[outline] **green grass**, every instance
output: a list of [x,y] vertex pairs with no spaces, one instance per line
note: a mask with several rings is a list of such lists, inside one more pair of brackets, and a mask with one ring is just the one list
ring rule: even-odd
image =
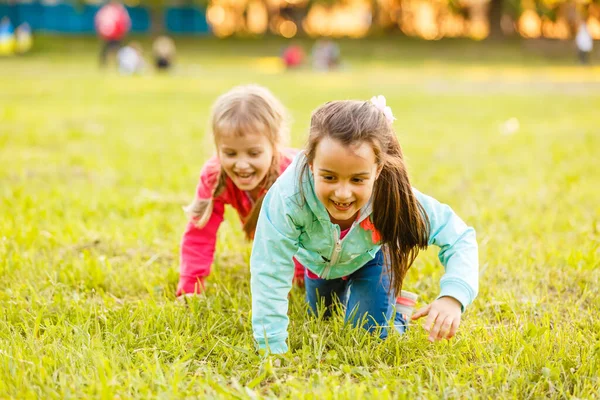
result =
[[[178,69],[172,75],[127,77],[97,70],[95,40],[40,38],[35,52],[22,58],[1,59],[0,98],[0,398],[111,398],[279,397],[327,399],[351,398],[598,398],[600,387],[600,171],[600,83],[598,67],[580,68],[568,48],[551,58],[515,42],[497,44],[451,41],[428,43],[404,39],[382,39],[341,43],[347,66],[340,72],[321,74],[305,70],[283,73],[273,60],[284,43],[278,40],[252,41],[179,40]],[[183,308],[173,298],[178,276],[178,244],[185,222],[181,207],[192,198],[199,170],[213,150],[205,133],[211,103],[232,85],[251,82],[267,85],[289,108],[294,119],[292,144],[300,147],[305,139],[311,110],[327,100],[385,95],[397,118],[395,125],[408,160],[413,185],[451,206],[478,231],[481,264],[480,295],[464,316],[457,338],[431,345],[419,323],[404,336],[380,341],[363,332],[344,326],[340,318],[324,321],[307,318],[301,291],[292,292],[289,356],[263,360],[255,353],[251,334],[248,260],[251,246],[243,240],[236,215],[230,212],[219,234],[218,252],[206,295]],[[442,271],[433,248],[419,257],[404,285],[419,294],[421,306],[435,298]],[[501,134],[502,123],[516,117],[521,128],[512,135]]]

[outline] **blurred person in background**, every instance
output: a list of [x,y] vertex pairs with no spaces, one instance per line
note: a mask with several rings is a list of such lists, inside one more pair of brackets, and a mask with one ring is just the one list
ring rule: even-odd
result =
[[119,72],[124,75],[133,75],[142,73],[145,67],[145,62],[143,58],[143,51],[141,45],[137,42],[132,42],[125,46],[119,49],[117,53],[117,61]]
[[581,64],[589,64],[590,60],[590,56],[593,49],[593,40],[590,33],[584,18],[580,23],[579,26],[575,41],[578,51],[578,57]]
[[305,53],[302,47],[298,45],[294,44],[286,47],[283,51],[281,57],[282,61],[287,69],[291,69],[300,67],[304,62],[305,57]]
[[33,40],[31,30],[29,24],[25,22],[18,26],[15,31],[16,47],[15,45],[16,52],[20,54],[24,54],[28,52],[32,48],[33,44]]
[[121,46],[122,41],[131,28],[131,19],[125,7],[118,0],[112,0],[97,11],[95,18],[95,25],[96,31],[103,42],[100,54],[100,65],[105,67],[110,52],[116,52]]
[[312,49],[312,60],[314,69],[320,71],[328,71],[339,67],[340,63],[340,53],[339,46],[330,39],[321,39],[316,41]]
[[176,51],[175,43],[170,37],[166,36],[160,36],[154,41],[152,49],[155,66],[159,70],[169,70],[172,66],[175,57]]
[[0,21],[0,56],[12,55],[15,50],[15,41],[14,30],[11,22],[9,18],[5,16]]

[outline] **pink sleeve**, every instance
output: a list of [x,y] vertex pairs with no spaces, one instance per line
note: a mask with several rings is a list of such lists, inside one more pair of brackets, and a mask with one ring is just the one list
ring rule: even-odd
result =
[[[224,209],[226,201],[223,196],[213,199],[213,207],[211,215],[205,226],[199,228],[189,221],[182,239],[180,254],[180,278],[177,290],[177,296],[187,293],[202,293],[204,279],[209,275],[211,266],[213,262],[218,228],[223,221]],[[196,197],[200,199],[211,199],[218,180],[220,169],[220,164],[217,157],[212,157],[203,167],[198,185],[196,189]]]
[[209,275],[211,266],[213,262],[216,243],[217,232],[219,227],[223,220],[224,210],[224,203],[219,199],[215,199],[214,201],[212,214],[207,223],[203,228],[199,228],[189,221],[181,242],[180,265],[180,278],[177,290],[177,297],[183,294],[198,293],[203,292],[204,286],[204,279]]

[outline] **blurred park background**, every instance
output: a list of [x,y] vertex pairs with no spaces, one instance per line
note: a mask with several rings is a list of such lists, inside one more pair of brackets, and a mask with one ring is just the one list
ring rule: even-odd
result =
[[[480,40],[487,37],[511,37],[559,39],[568,39],[574,36],[581,21],[586,21],[593,38],[600,39],[600,3],[589,0],[337,0],[130,0],[123,2],[132,18],[132,33],[162,33],[228,36],[252,36],[270,34],[286,37],[305,36],[364,37],[368,35],[397,33],[431,40],[445,38],[466,37]],[[0,15],[9,16],[15,25],[28,21],[34,31],[75,34],[94,33],[93,18],[102,4],[101,0],[88,1],[84,0],[65,1],[57,0],[3,0],[0,4]]]
[[[429,0],[325,1],[281,0],[147,1],[124,3],[132,24],[113,49],[96,33],[95,18],[102,3],[46,1],[2,1],[0,14],[12,27],[0,32],[0,108],[0,398],[568,398],[593,399],[600,393],[600,168],[600,73],[598,48],[591,48],[583,59],[575,43],[583,22],[591,39],[600,39],[600,7],[597,2],[492,0],[438,1]],[[481,294],[465,314],[458,336],[450,342],[430,344],[418,323],[404,336],[394,336],[383,342],[340,322],[307,318],[301,290],[291,292],[290,354],[282,359],[261,359],[255,352],[250,328],[249,243],[242,238],[236,213],[229,213],[219,232],[217,256],[205,295],[184,307],[175,301],[179,242],[186,221],[181,208],[191,200],[202,164],[214,153],[207,126],[212,102],[232,86],[254,82],[268,87],[288,108],[292,118],[292,146],[304,145],[312,109],[329,100],[385,95],[397,119],[394,124],[406,155],[413,186],[447,203],[477,231],[481,266]],[[421,306],[435,299],[442,271],[433,248],[420,256],[406,278],[405,289],[419,293]],[[103,48],[111,51],[102,63]]]

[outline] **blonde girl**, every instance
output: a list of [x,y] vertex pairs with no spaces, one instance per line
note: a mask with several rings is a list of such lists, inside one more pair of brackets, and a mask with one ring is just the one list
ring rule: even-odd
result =
[[[202,168],[194,199],[185,209],[189,219],[181,244],[180,280],[177,289],[177,296],[202,293],[213,262],[218,228],[223,220],[225,204],[232,206],[239,214],[246,237],[250,240],[253,236],[264,195],[279,176],[289,165],[296,152],[283,146],[288,133],[287,113],[280,101],[266,88],[256,85],[237,86],[219,97],[213,105],[211,121],[212,133],[217,153]],[[298,277],[302,281],[303,271],[299,265]]]

